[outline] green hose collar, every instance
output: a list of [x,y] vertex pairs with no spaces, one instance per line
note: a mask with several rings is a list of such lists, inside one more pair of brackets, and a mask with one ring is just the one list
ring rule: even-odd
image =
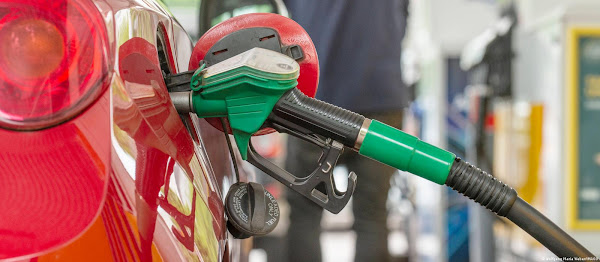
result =
[[424,142],[415,137],[397,129],[373,119],[364,138],[359,153],[373,159],[401,170],[409,172],[439,184],[443,185],[448,177],[455,155],[447,151]]

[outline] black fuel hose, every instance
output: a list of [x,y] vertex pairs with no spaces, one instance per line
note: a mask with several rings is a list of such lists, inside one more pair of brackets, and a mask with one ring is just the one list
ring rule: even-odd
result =
[[546,247],[557,256],[561,259],[576,260],[576,258],[583,258],[594,259],[594,255],[549,219],[518,196],[514,189],[478,168],[456,157],[446,182],[448,186],[459,192],[485,207],[500,216],[505,217],[510,220]]
[[510,220],[529,234],[550,250],[560,258],[594,258],[594,255],[554,223],[522,199],[518,198],[514,203],[512,207],[506,216]]

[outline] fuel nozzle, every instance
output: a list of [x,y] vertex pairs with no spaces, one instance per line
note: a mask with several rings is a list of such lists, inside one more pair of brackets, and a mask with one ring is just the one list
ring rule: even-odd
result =
[[[357,114],[339,108],[329,112],[322,112],[328,107],[319,107],[323,102],[307,105],[304,96],[296,87],[299,74],[299,65],[293,58],[282,53],[260,48],[254,48],[206,68],[201,67],[196,71],[190,81],[191,91],[170,93],[172,101],[180,113],[193,112],[202,118],[227,117],[233,135],[242,158],[297,192],[333,213],[338,213],[346,206],[354,190],[356,183],[356,175],[352,172],[348,178],[348,189],[344,192],[337,191],[333,177],[333,169],[346,143],[354,143],[358,134],[356,126],[360,127],[365,118]],[[273,128],[278,131],[296,136],[318,146],[324,151],[313,172],[304,176],[296,176],[273,164],[258,154],[250,142],[250,137],[264,127]],[[303,115],[310,119],[297,118]],[[316,133],[313,127],[320,127]]]
[[[194,74],[191,80],[191,91],[186,93],[171,93],[172,101],[180,112],[194,112],[200,117],[227,117],[241,156],[257,167],[292,189],[333,213],[338,213],[348,203],[356,184],[356,175],[350,172],[347,192],[339,192],[336,188],[332,173],[338,158],[345,146],[382,163],[417,175],[439,184],[447,185],[485,207],[489,210],[514,222],[560,257],[594,257],[591,253],[551,221],[518,197],[516,191],[509,186],[447,151],[424,142],[415,137],[375,120],[368,119],[358,114],[306,96],[296,88],[299,71],[298,63],[292,58],[281,53],[259,48],[254,48],[205,69],[201,67]],[[254,151],[249,138],[263,127],[273,128],[279,132],[290,134],[322,147],[323,154],[313,172],[307,176],[299,177],[286,171],[265,159]]]
[[[347,204],[356,184],[356,174],[349,173],[347,192],[339,192],[336,188],[332,173],[340,154],[346,146],[366,156],[402,170],[414,173],[440,184],[444,183],[455,158],[453,154],[423,142],[413,136],[374,120],[370,120],[358,114],[307,96],[296,88],[299,71],[298,63],[292,58],[284,54],[260,48],[254,48],[206,68],[202,65],[193,75],[190,82],[192,91],[171,93],[172,100],[179,112],[195,112],[200,118],[224,117],[228,119],[233,135],[242,158],[294,190],[333,213],[337,213]],[[288,133],[318,146],[324,151],[313,172],[307,176],[296,176],[271,163],[255,152],[250,142],[250,137],[263,127],[270,127],[282,133]],[[318,185],[324,185],[325,190],[317,190]]]

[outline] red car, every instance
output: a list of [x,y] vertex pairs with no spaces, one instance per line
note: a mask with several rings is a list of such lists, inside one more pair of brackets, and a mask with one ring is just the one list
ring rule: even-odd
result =
[[0,259],[23,261],[224,261],[239,260],[241,242],[228,237],[222,200],[233,180],[233,166],[223,133],[192,115],[178,115],[170,100],[164,76],[188,70],[193,47],[190,38],[160,2],[151,0],[1,0],[0,9]]

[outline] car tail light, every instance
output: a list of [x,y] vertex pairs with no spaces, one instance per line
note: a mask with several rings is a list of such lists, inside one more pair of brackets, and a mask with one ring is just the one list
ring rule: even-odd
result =
[[2,0],[0,4],[0,126],[11,129],[28,130],[44,128],[64,122],[81,112],[98,97],[109,83],[110,60],[108,56],[109,48],[106,26],[102,17],[95,5],[89,0],[52,0],[44,1]]

